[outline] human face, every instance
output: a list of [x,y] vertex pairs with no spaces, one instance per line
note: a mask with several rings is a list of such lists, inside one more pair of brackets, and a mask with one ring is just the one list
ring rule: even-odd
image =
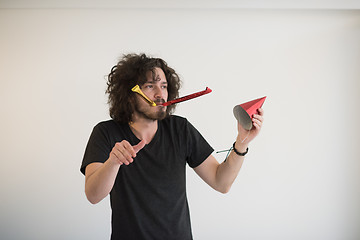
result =
[[[140,87],[142,91],[146,96],[157,104],[160,104],[167,101],[168,96],[167,85],[167,81],[164,73],[161,68],[155,68],[153,72],[151,71],[147,72],[146,76],[148,80]],[[137,98],[136,111],[140,116],[146,119],[153,120],[160,120],[166,117],[166,107],[159,105],[155,107],[151,106],[146,100],[139,96]]]

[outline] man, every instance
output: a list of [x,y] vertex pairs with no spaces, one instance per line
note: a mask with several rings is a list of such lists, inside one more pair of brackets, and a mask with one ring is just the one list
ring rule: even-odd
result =
[[[111,120],[102,122],[95,126],[91,135],[85,151],[81,170],[85,175],[85,192],[89,201],[94,204],[99,202],[110,193],[112,212],[112,230],[111,239],[134,239],[138,240],[145,239],[187,240],[192,238],[188,204],[186,195],[185,172],[186,162],[209,186],[222,193],[228,192],[242,165],[250,141],[259,133],[263,120],[263,112],[261,108],[253,117],[253,127],[252,131],[246,131],[238,123],[238,135],[233,149],[225,161],[220,165],[212,155],[213,149],[193,126],[184,118],[170,114],[174,111],[174,106],[163,107],[160,103],[177,98],[180,85],[180,81],[177,73],[161,59],[148,57],[144,54],[140,55],[130,54],[124,56],[117,65],[113,67],[108,77],[108,89]],[[131,91],[135,85],[139,85],[144,94],[158,105],[153,107],[140,95]]]

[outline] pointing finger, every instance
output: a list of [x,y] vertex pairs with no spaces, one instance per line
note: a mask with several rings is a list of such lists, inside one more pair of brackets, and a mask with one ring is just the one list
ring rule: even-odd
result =
[[140,151],[146,144],[146,141],[145,140],[141,140],[138,144],[133,146],[133,148],[135,152],[136,153]]

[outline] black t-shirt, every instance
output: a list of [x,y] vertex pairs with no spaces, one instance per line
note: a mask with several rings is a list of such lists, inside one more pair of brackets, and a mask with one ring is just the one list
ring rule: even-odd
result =
[[[152,141],[137,153],[133,163],[121,166],[110,194],[110,198],[112,210],[112,231],[111,240],[126,240],[130,239],[139,240],[146,239],[187,240],[192,239],[189,211],[186,194],[185,169],[187,162],[191,168],[199,166],[214,150],[193,126],[184,118],[174,115],[158,122],[158,129]],[[141,141],[133,133],[128,124],[120,124],[110,119],[95,126],[88,142],[80,171],[84,173],[87,165],[94,162],[105,162],[108,158],[111,151],[116,142],[127,140],[131,145],[135,145]]]

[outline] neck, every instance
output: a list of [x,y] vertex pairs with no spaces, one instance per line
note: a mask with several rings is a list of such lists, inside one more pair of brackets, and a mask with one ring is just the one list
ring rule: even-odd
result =
[[150,143],[154,136],[157,130],[158,126],[158,121],[156,120],[152,120],[141,118],[134,117],[133,121],[130,123],[129,124],[130,127],[132,131],[137,138],[141,140],[145,140],[146,144]]

